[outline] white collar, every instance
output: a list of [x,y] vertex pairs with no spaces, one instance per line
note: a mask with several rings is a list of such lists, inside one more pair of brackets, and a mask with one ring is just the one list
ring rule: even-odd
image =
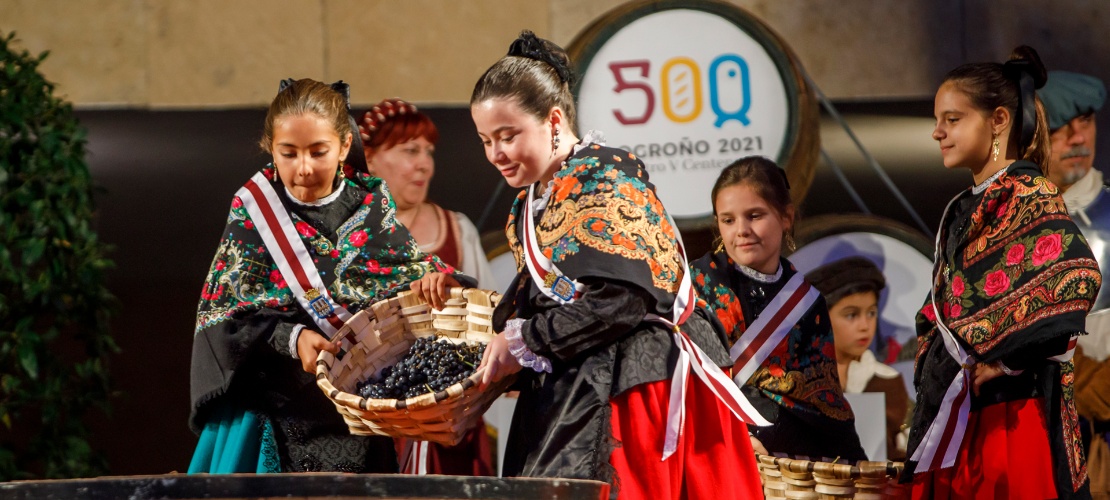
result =
[[845,390],[846,393],[862,393],[873,376],[885,379],[891,379],[898,376],[899,372],[893,368],[878,361],[872,351],[869,349],[864,351],[859,360],[853,360],[849,365]]
[[756,281],[764,283],[775,283],[781,279],[783,271],[783,267],[780,262],[774,274],[768,274],[762,273],[752,268],[739,264],[735,264],[735,267],[743,274]]
[[972,192],[977,195],[981,193],[986,190],[988,186],[1003,175],[1007,170],[1010,167],[1008,166],[1001,169],[989,178],[978,184],[972,188]]
[[347,182],[341,181],[338,188],[336,189],[329,195],[311,202],[304,202],[298,199],[285,186],[285,190],[288,197],[291,200],[296,204],[302,206],[311,206],[315,207],[327,205],[336,200],[344,190],[346,183]]

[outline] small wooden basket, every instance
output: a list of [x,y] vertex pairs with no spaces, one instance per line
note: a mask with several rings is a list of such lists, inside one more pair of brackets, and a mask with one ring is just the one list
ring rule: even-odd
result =
[[333,402],[353,434],[401,437],[430,441],[446,445],[456,445],[494,401],[512,382],[515,377],[506,377],[482,392],[477,387],[485,370],[480,370],[444,390],[407,399],[366,399],[355,394],[357,384],[371,377],[378,378],[384,368],[394,365],[404,358],[417,338],[436,335],[457,341],[487,343],[494,338],[490,317],[500,296],[495,292],[476,289],[452,288],[444,310],[436,311],[419,296],[407,290],[393,298],[375,303],[352,317],[339,331],[336,338],[343,338],[350,342],[351,348],[339,357],[325,351],[319,354],[316,371],[318,386]]
[[900,462],[860,462],[856,465],[839,464],[784,458],[757,454],[757,460],[766,500],[799,499],[830,500],[838,499],[881,500],[909,499],[909,487],[897,482],[905,465]]

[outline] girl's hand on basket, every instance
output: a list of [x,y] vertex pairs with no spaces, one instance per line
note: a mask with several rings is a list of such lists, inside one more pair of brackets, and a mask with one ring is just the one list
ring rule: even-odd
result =
[[421,297],[436,310],[440,310],[444,308],[446,301],[449,297],[448,287],[459,287],[460,285],[451,274],[436,272],[425,274],[422,278],[410,284],[411,290]]
[[317,358],[321,351],[327,351],[333,354],[338,354],[340,347],[340,341],[338,340],[331,342],[318,332],[303,328],[297,340],[297,348],[298,356],[302,364],[304,371],[310,373],[315,373]]
[[491,384],[505,377],[520,371],[522,367],[516,358],[509,350],[508,342],[503,334],[497,334],[487,346],[484,352],[482,361],[478,369],[485,369],[480,385],[480,389],[484,390]]

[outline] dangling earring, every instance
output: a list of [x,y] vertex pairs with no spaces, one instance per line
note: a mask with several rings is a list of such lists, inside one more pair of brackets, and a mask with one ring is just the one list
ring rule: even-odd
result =
[[999,142],[997,138],[997,134],[994,134],[994,139],[992,147],[992,154],[993,156],[992,161],[997,161],[999,153]]
[[719,236],[718,235],[715,239],[715,252],[722,252],[725,250],[723,244],[723,238]]
[[796,249],[796,243],[792,235],[788,233],[785,237],[786,246],[789,252],[793,253]]
[[558,126],[556,126],[553,132],[552,147],[552,156],[556,156],[555,155],[560,144],[560,130]]

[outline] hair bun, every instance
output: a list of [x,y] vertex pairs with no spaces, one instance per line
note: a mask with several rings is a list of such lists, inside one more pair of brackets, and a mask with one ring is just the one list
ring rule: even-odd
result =
[[1006,69],[1012,72],[1010,76],[1014,77],[1018,76],[1019,72],[1024,72],[1028,74],[1033,78],[1034,88],[1039,89],[1043,87],[1047,81],[1047,71],[1036,50],[1026,45],[1022,45],[1015,48],[1011,53],[1009,60],[1003,65]]
[[531,30],[523,30],[518,38],[511,43],[507,55],[527,58],[546,63],[554,69],[563,83],[571,84],[572,73],[569,67],[569,60],[562,48],[547,40],[539,38]]

